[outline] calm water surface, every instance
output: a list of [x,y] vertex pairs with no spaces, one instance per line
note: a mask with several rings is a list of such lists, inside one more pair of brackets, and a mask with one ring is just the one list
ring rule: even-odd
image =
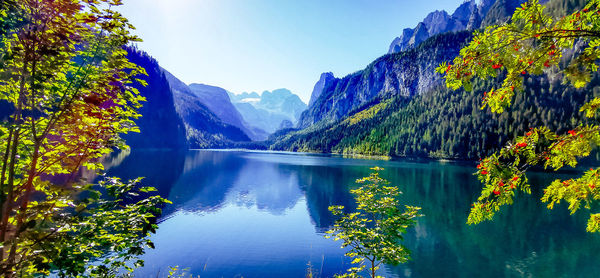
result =
[[[494,222],[471,226],[465,224],[471,201],[476,199],[480,185],[473,174],[473,165],[433,162],[377,161],[302,154],[201,150],[181,153],[158,151],[137,152],[115,158],[111,163],[109,174],[129,178],[145,176],[144,183],[158,188],[161,194],[174,203],[164,209],[157,234],[152,237],[156,247],[145,254],[146,266],[133,273],[138,277],[164,277],[170,265],[189,269],[188,273],[202,277],[304,277],[310,265],[317,277],[331,277],[349,267],[350,260],[344,257],[339,243],[322,237],[334,220],[327,207],[333,205],[352,207],[354,202],[349,190],[357,187],[353,181],[369,174],[372,166],[384,167],[383,176],[403,191],[402,199],[405,204],[421,206],[425,215],[405,237],[405,244],[412,252],[412,260],[405,265],[384,267],[380,274],[388,277],[599,277],[600,236],[585,233],[586,213],[569,216],[563,205],[550,212],[539,201],[539,192],[524,196],[498,214]],[[534,173],[529,176],[533,184],[548,184],[552,179],[568,177],[569,173],[554,175]]]

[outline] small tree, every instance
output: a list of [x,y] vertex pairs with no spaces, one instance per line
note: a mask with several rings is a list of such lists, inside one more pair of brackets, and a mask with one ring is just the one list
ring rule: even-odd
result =
[[359,188],[350,191],[355,197],[357,205],[357,211],[353,213],[343,213],[344,206],[332,206],[328,209],[335,215],[342,216],[335,223],[333,228],[326,232],[326,237],[336,240],[343,240],[342,248],[350,247],[350,251],[344,255],[355,259],[351,263],[360,265],[348,269],[347,273],[337,277],[358,277],[367,267],[369,275],[373,278],[377,277],[375,273],[382,263],[395,265],[406,262],[409,258],[410,251],[400,244],[407,229],[415,224],[415,218],[419,216],[420,207],[407,206],[403,209],[400,208],[398,197],[401,193],[396,186],[386,186],[390,183],[378,175],[383,168],[375,167],[370,175],[356,181],[363,185]]
[[[499,26],[490,26],[482,32],[476,32],[473,41],[460,51],[460,55],[450,64],[444,63],[438,67],[438,72],[445,74],[447,86],[454,89],[463,88],[470,91],[473,78],[478,77],[483,79],[498,78],[503,80],[499,86],[483,93],[483,108],[489,106],[493,112],[501,113],[510,105],[514,95],[523,88],[523,77],[548,73],[549,78],[563,77],[577,88],[581,88],[590,81],[593,73],[597,71],[600,54],[600,0],[591,0],[580,10],[556,20],[547,14],[537,0],[532,0],[517,8],[509,23]],[[600,98],[591,96],[591,100],[579,109],[588,119],[589,124],[576,127],[564,134],[558,134],[545,127],[534,127],[524,135],[515,139],[498,152],[486,158],[477,166],[479,179],[485,184],[478,201],[474,203],[468,218],[470,224],[492,219],[501,206],[513,203],[516,189],[530,193],[530,186],[524,172],[532,166],[539,165],[556,170],[566,165],[575,166],[579,158],[588,156],[593,148],[600,143],[600,127],[596,118],[600,103]],[[569,210],[573,213],[582,206],[591,210],[592,204],[600,200],[600,168],[592,168],[577,179],[556,180],[544,189],[542,200],[550,208],[564,200],[569,204]],[[586,226],[589,232],[600,232],[600,213],[592,213]]]

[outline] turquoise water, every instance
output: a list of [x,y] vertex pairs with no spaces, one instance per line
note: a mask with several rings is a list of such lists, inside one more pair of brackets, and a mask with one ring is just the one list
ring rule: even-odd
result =
[[[389,277],[597,277],[600,272],[600,236],[585,233],[586,213],[570,215],[562,205],[549,212],[539,201],[539,190],[520,197],[513,206],[505,208],[494,221],[475,226],[465,225],[470,203],[476,198],[481,185],[472,174],[475,166],[437,162],[381,161],[350,159],[332,156],[280,153],[200,150],[180,153],[153,151],[133,153],[112,162],[109,173],[126,178],[145,176],[144,183],[158,188],[160,193],[174,203],[164,208],[157,233],[152,237],[157,249],[148,249],[145,256],[146,266],[135,272],[136,277],[164,277],[170,265],[188,269],[187,273],[202,277],[304,277],[310,265],[317,277],[331,277],[349,267],[350,260],[344,256],[339,242],[323,238],[323,234],[334,221],[327,208],[331,205],[354,206],[349,190],[356,187],[354,180],[368,175],[372,166],[385,167],[381,175],[403,190],[402,200],[405,204],[421,206],[424,215],[405,237],[405,244],[412,252],[412,260],[404,265],[384,267],[380,274]],[[560,174],[531,173],[530,178],[533,184],[548,184],[551,180],[572,175],[568,172]]]

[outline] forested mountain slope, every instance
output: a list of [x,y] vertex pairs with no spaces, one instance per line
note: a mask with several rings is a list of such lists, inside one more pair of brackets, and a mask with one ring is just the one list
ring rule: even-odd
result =
[[[562,83],[563,77],[551,72],[541,76],[525,76],[525,92],[517,95],[509,111],[500,115],[490,113],[488,108],[481,110],[481,98],[484,92],[491,84],[476,83],[473,92],[451,91],[440,84],[441,76],[435,74],[432,68],[445,60],[451,60],[471,37],[471,31],[440,34],[427,40],[414,49],[381,57],[364,70],[340,79],[336,78],[329,80],[314,102],[303,115],[298,129],[287,129],[270,136],[270,149],[279,150],[356,154],[467,159],[477,159],[488,155],[517,135],[523,135],[530,127],[545,126],[561,132],[574,128],[582,119],[582,115],[575,109],[592,97],[600,94],[600,81],[596,75],[586,88],[577,90]],[[547,10],[553,15],[559,17],[583,6],[586,1],[578,0],[554,0],[547,3]],[[513,8],[519,1],[499,0],[491,7],[486,19],[496,22],[491,17],[506,18],[506,8]]]
[[531,127],[544,126],[563,132],[572,128],[584,117],[572,107],[578,107],[592,97],[600,95],[600,80],[597,76],[586,88],[578,89],[562,84],[561,77],[526,77],[526,90],[516,96],[514,105],[505,114],[493,114],[487,109],[481,110],[481,98],[484,88],[488,88],[490,84],[476,83],[472,92],[452,91],[441,86],[413,99],[400,96],[394,98],[377,100],[375,104],[354,113],[343,121],[310,128],[303,130],[277,134],[271,138],[271,148],[275,150],[304,151],[333,153],[445,158],[464,159],[477,159],[488,155],[514,137],[522,135]]
[[128,59],[132,62],[144,68],[148,75],[138,77],[147,82],[147,86],[136,85],[136,87],[146,99],[142,107],[138,112],[143,116],[135,121],[140,129],[140,133],[130,133],[124,136],[127,143],[132,149],[162,148],[177,149],[187,148],[187,143],[184,123],[177,113],[175,107],[172,93],[169,85],[157,61],[144,52],[133,48],[128,48]]
[[398,53],[388,54],[376,60],[362,70],[342,78],[336,78],[328,79],[318,97],[306,111],[302,113],[298,124],[298,128],[305,128],[321,121],[337,121],[348,115],[349,112],[365,105],[375,98],[390,98],[398,96],[411,97],[425,92],[440,83],[441,75],[435,73],[435,69],[441,62],[449,60],[455,57],[460,49],[471,37],[471,32],[465,31],[456,33],[449,33],[436,36],[419,45],[419,47]]

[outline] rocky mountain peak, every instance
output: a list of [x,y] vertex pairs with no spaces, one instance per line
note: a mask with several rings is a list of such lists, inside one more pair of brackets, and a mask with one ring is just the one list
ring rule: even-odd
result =
[[263,91],[260,95],[254,92],[250,93],[244,93],[237,95],[230,93],[230,96],[236,108],[248,124],[253,127],[264,131],[268,134],[272,133],[283,127],[287,128],[297,122],[300,115],[307,107],[298,96],[287,89],[283,88],[270,91]]
[[[428,14],[414,29],[407,28],[402,31],[402,35],[394,39],[389,48],[388,53],[395,53],[408,50],[417,46],[427,39],[435,35],[448,32],[455,32],[465,30],[471,30],[479,28],[490,10],[497,10],[507,5],[496,3],[499,2],[511,2],[508,9],[513,6],[512,2],[525,1],[523,0],[481,0],[478,4],[476,0],[467,0],[456,9],[452,15],[443,10],[437,10]],[[500,6],[496,8],[493,7]]]
[[428,15],[423,21],[422,23],[426,26],[428,30],[430,35],[437,34],[443,32],[448,29],[448,25],[453,24],[452,19],[445,10],[440,11],[436,10]]
[[401,37],[396,37],[390,46],[388,53],[391,53],[400,52],[406,49],[401,48],[407,45],[408,45],[408,41],[410,40],[414,33],[414,30],[410,28],[405,28],[403,31],[402,35],[399,36]]
[[489,10],[496,1],[497,0],[480,0],[480,1],[477,6],[478,12],[480,16],[482,16],[486,15]]
[[466,26],[474,13],[476,13],[477,9],[477,5],[475,1],[476,0],[469,0],[471,1],[466,1],[458,7],[452,15],[452,17],[456,19]]
[[332,72],[324,72],[326,73],[322,73],[319,79],[315,85],[312,92],[310,100],[308,106],[311,106],[318,98],[321,94],[326,84],[335,78]]
[[430,33],[425,23],[421,22],[417,26],[414,30],[413,36],[409,39],[408,44],[404,49],[409,49],[419,44],[425,40],[430,37]]

